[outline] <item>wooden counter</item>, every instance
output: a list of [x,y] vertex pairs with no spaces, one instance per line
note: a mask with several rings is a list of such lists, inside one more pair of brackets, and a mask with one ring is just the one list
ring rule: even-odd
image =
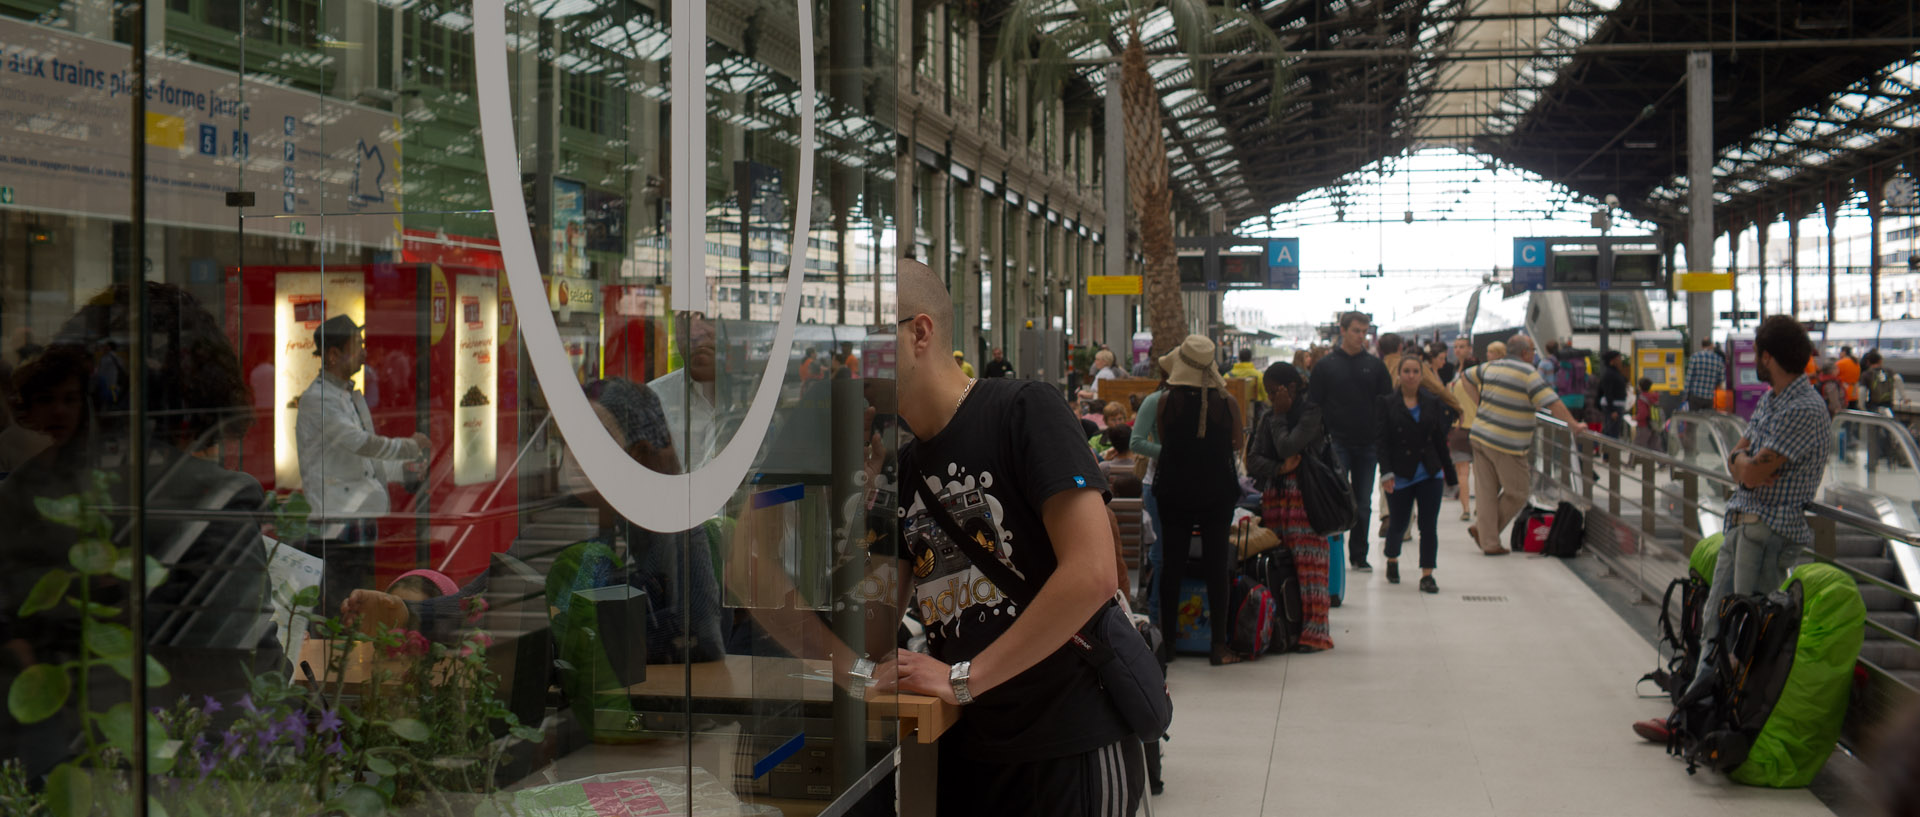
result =
[[[768,697],[827,703],[832,697],[831,662],[820,660],[729,655],[718,661],[690,664],[654,664],[647,667],[647,681],[626,688],[629,696],[678,698],[687,696],[690,680],[694,699],[723,700],[749,700]],[[876,714],[900,718],[902,733],[915,733],[917,742],[932,743],[947,731],[959,718],[959,708],[934,697],[906,694],[878,694],[868,700],[869,709]]]

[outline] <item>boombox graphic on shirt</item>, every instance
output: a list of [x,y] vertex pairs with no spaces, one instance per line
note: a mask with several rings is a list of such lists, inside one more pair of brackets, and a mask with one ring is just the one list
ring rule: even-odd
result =
[[[912,562],[916,586],[915,601],[921,620],[930,628],[955,622],[963,611],[982,604],[998,616],[1003,597],[998,588],[974,566],[970,558],[995,558],[1013,567],[1003,556],[1006,538],[993,510],[997,503],[984,491],[976,487],[944,487],[938,496],[954,519],[965,539],[956,543],[916,499],[902,527],[907,553]],[[971,555],[961,548],[973,548]],[[968,478],[967,484],[978,485]]]

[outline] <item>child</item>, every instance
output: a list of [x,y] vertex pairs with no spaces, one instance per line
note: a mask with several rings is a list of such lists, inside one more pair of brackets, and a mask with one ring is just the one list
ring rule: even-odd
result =
[[1660,431],[1660,414],[1657,397],[1652,390],[1652,382],[1650,378],[1642,377],[1637,382],[1637,397],[1633,411],[1635,430],[1633,442],[1637,445],[1656,451],[1664,452],[1664,438]]

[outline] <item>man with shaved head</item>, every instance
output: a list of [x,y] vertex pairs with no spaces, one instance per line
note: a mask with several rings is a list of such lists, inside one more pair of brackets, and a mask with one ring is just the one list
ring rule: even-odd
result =
[[[1134,813],[1142,789],[1141,746],[1069,639],[1113,598],[1118,582],[1104,477],[1061,394],[1042,383],[1001,378],[969,379],[952,358],[951,299],[939,279],[924,264],[903,259],[898,274],[899,315],[896,348],[899,418],[912,433],[900,452],[901,554],[912,573],[914,607],[928,634],[930,655],[901,651],[896,659],[899,689],[962,705],[961,721],[942,741],[938,788],[939,814],[1105,815]],[[1011,569],[1025,587],[1006,587],[974,565],[987,558]],[[948,521],[931,509],[930,500],[945,508]],[[958,529],[967,541],[955,541],[948,529]]]
[[1535,349],[1531,337],[1518,333],[1506,342],[1506,358],[1493,361],[1462,374],[1469,397],[1478,404],[1470,433],[1477,521],[1468,530],[1485,555],[1496,556],[1510,552],[1500,544],[1500,532],[1527,502],[1531,479],[1525,459],[1532,442],[1537,410],[1549,410],[1577,434],[1584,430],[1532,363]]

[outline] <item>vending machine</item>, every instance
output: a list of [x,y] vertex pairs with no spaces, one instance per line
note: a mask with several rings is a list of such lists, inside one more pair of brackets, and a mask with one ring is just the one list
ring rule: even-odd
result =
[[1759,400],[1772,387],[1768,383],[1761,381],[1756,368],[1757,350],[1754,333],[1750,332],[1736,332],[1728,335],[1727,343],[1733,404],[1732,411],[1743,419],[1750,419]]
[[1652,382],[1652,392],[1657,395],[1659,405],[1662,411],[1669,414],[1677,409],[1684,399],[1684,367],[1685,345],[1683,335],[1678,331],[1652,330],[1632,333],[1634,372],[1635,381],[1646,379]]
[[425,467],[387,485],[390,515],[379,521],[374,561],[379,586],[405,570],[431,566],[461,581],[486,569],[491,553],[505,549],[517,534],[517,485],[501,457],[517,448],[519,394],[513,305],[495,269],[405,262],[331,268],[253,266],[228,270],[237,308],[228,323],[254,391],[258,417],[231,466],[254,475],[266,489],[285,497],[303,489],[295,430],[300,396],[319,374],[321,359],[314,354],[313,331],[327,318],[344,314],[362,326],[367,361],[352,380],[366,399],[375,433],[398,438],[426,432],[432,449]]

